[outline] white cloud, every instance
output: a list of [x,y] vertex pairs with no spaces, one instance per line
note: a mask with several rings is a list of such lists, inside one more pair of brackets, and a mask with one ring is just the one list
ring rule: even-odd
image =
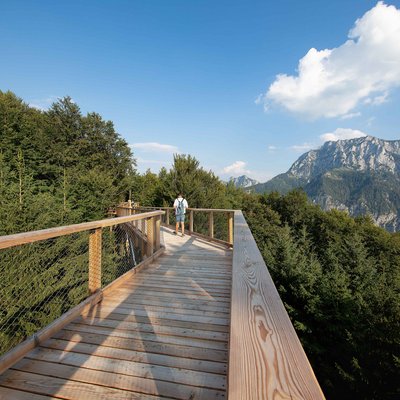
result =
[[144,152],[169,153],[171,154],[175,153],[179,153],[178,147],[172,145],[166,144],[162,144],[155,142],[146,142],[144,143],[135,143],[129,146],[134,149],[139,149]]
[[299,153],[303,153],[308,151],[316,147],[314,144],[310,143],[304,143],[300,145],[294,145],[290,147],[291,150]]
[[320,139],[324,142],[329,141],[334,141],[350,139],[362,137],[367,136],[367,134],[359,130],[352,129],[348,128],[338,128],[333,132],[331,132],[320,135]]
[[227,174],[231,174],[233,176],[238,176],[251,173],[250,172],[250,171],[246,169],[246,167],[247,163],[243,161],[237,161],[232,164],[224,168],[223,169],[223,173]]
[[320,50],[313,48],[299,61],[298,74],[294,76],[279,74],[263,96],[264,108],[268,109],[272,103],[278,104],[293,112],[314,117],[333,117],[349,115],[357,106],[366,102],[372,105],[380,104],[386,100],[389,90],[400,85],[400,11],[394,6],[389,6],[380,1],[375,6],[356,21],[354,26],[349,32],[347,41],[337,48]]
[[342,116],[341,119],[344,120],[350,119],[361,116],[362,115],[361,112],[355,112],[353,113],[349,113]]
[[269,145],[268,148],[268,150],[272,152],[278,149],[277,147],[273,145]]
[[45,111],[49,109],[49,108],[52,104],[60,99],[60,97],[54,96],[49,96],[49,97],[41,99],[34,99],[29,102],[28,105],[41,111]]

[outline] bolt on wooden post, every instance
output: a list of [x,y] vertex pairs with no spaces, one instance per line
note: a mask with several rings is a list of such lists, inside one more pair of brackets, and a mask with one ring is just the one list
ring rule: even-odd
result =
[[92,294],[101,289],[101,264],[102,242],[102,228],[98,228],[90,232],[89,241],[89,293]]

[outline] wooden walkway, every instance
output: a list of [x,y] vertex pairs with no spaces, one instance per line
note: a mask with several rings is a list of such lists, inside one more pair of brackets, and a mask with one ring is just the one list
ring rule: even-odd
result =
[[46,398],[79,399],[183,399],[187,400],[204,399],[209,400],[226,398],[232,256],[232,252],[222,246],[189,236],[182,237],[173,235],[170,230],[163,228],[163,234],[166,251],[156,262],[143,269],[108,295],[86,315],[75,320],[0,376],[0,399],[42,399]]

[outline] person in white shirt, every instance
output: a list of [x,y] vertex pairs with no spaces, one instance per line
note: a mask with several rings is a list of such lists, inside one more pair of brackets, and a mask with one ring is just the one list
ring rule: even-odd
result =
[[176,228],[174,234],[178,234],[179,228],[179,223],[181,224],[182,236],[184,236],[184,226],[186,209],[188,208],[188,204],[186,200],[185,198],[184,200],[182,193],[179,193],[178,197],[176,198],[174,202],[174,206],[176,218]]

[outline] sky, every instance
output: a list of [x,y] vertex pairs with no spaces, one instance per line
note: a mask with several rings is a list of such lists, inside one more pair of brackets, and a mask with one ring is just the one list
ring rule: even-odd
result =
[[204,169],[211,170],[223,179],[244,174],[262,182],[288,170],[302,153],[321,146],[326,140],[337,140],[369,135],[388,140],[400,140],[400,0],[380,2],[365,0],[262,0],[111,0],[50,0],[0,0],[0,90],[13,92],[32,106],[46,111],[56,99],[69,95],[78,104],[84,114],[95,111],[114,123],[116,130],[131,145],[139,173],[151,169],[156,174],[161,167],[171,168],[174,154],[189,154],[197,158]]

